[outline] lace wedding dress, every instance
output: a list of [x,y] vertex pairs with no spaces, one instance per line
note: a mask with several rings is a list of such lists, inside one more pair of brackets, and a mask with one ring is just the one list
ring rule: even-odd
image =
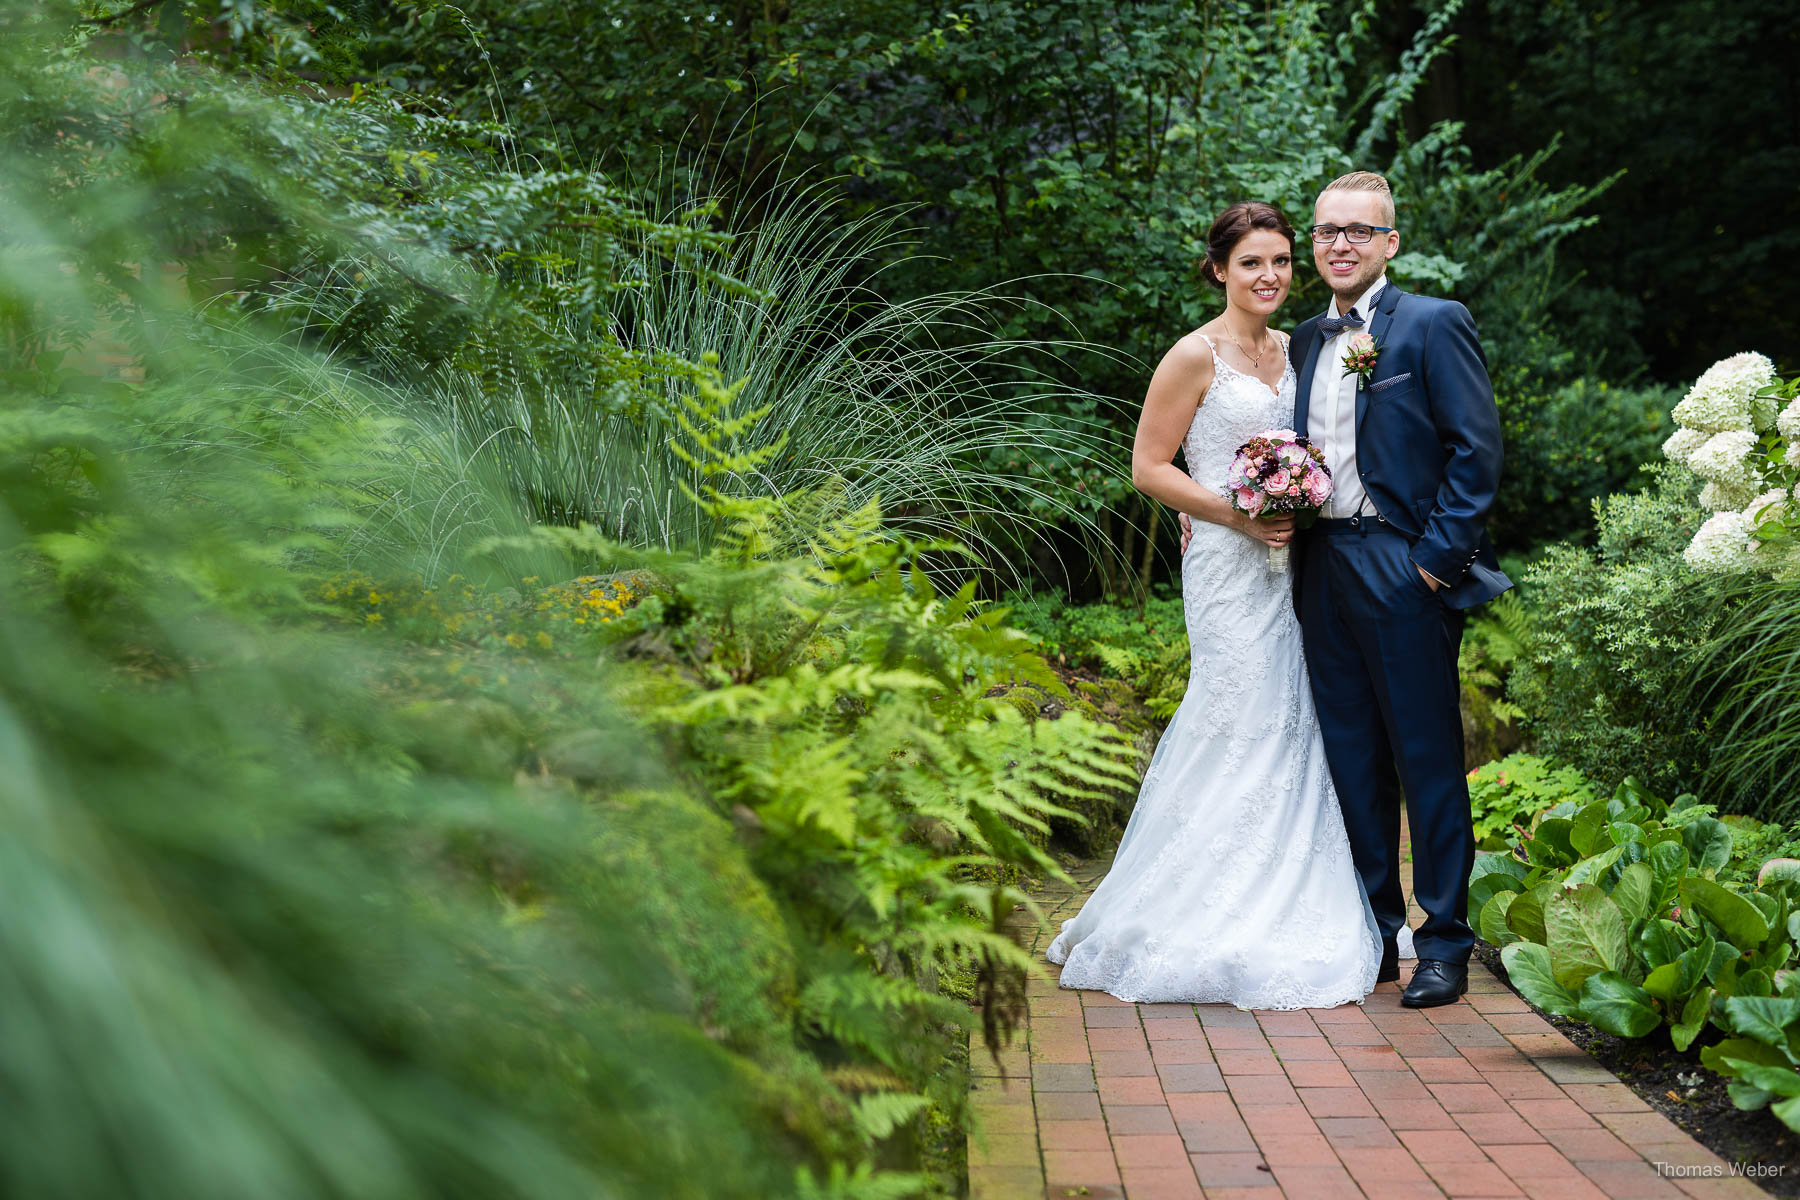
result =
[[[1067,921],[1047,951],[1065,987],[1102,990],[1132,1002],[1229,1002],[1243,1008],[1288,1009],[1359,1002],[1374,988],[1381,950],[1377,926],[1353,862],[1315,715],[1287,571],[1271,570],[1268,545],[1222,526],[1196,521],[1182,568],[1183,601],[1192,661],[1187,691],[1155,751],[1111,870],[1077,916]],[[1263,431],[1292,424],[1296,375],[1290,362],[1277,390],[1223,362],[1214,346],[1215,375],[1182,444],[1189,475],[1220,494],[1237,447]]]

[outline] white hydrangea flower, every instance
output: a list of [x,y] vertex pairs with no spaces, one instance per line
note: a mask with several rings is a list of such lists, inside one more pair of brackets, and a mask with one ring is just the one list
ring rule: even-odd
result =
[[1662,450],[1666,458],[1680,464],[1687,464],[1694,452],[1707,442],[1712,435],[1697,429],[1679,428],[1663,444]]
[[1721,359],[1703,373],[1674,411],[1675,420],[1685,427],[1717,433],[1733,430],[1767,430],[1773,427],[1776,417],[1772,401],[1754,399],[1760,389],[1777,381],[1774,364],[1765,356],[1751,351]]
[[1754,566],[1754,545],[1750,533],[1750,521],[1742,511],[1717,512],[1703,524],[1683,553],[1684,562],[1698,570],[1727,571],[1744,570]]
[[[1752,528],[1764,521],[1782,519],[1786,511],[1789,494],[1786,488],[1776,488],[1762,494],[1752,501],[1743,509],[1743,513]],[[1766,508],[1770,509],[1766,512],[1762,512]]]
[[1800,398],[1796,398],[1788,403],[1776,420],[1776,429],[1782,436],[1790,441],[1800,439]]
[[1741,512],[1756,495],[1755,485],[1746,479],[1724,483],[1708,482],[1700,493],[1699,502],[1703,507],[1715,512]]
[[1687,465],[1703,478],[1723,484],[1747,483],[1751,476],[1749,459],[1760,441],[1754,432],[1747,430],[1731,430],[1715,434],[1690,454]]

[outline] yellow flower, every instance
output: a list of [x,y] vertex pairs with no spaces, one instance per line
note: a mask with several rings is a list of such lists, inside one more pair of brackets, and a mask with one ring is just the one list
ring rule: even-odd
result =
[[367,624],[372,626],[381,623],[383,619],[382,614],[378,613],[369,613],[366,617]]
[[507,633],[504,639],[507,645],[514,648],[522,648],[526,643],[525,639],[521,634],[515,633]]
[[552,645],[552,639],[548,633],[540,631],[536,636],[536,641],[538,646],[543,649],[550,649]]
[[380,604],[384,598],[377,592],[371,590],[368,594],[368,603],[373,604]]

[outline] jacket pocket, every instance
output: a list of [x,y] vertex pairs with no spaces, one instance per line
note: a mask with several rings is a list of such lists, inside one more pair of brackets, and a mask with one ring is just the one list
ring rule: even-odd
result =
[[1410,381],[1412,377],[1412,372],[1405,372],[1386,379],[1374,382],[1369,385],[1369,390],[1372,395],[1379,393],[1385,390]]

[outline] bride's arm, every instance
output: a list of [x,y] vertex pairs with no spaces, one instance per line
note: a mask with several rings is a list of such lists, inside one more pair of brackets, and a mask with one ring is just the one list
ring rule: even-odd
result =
[[1132,483],[1140,492],[1194,518],[1231,528],[1272,545],[1284,544],[1291,532],[1292,518],[1256,520],[1234,509],[1223,497],[1198,484],[1173,462],[1202,396],[1212,381],[1213,367],[1210,348],[1198,337],[1183,338],[1162,359],[1149,386],[1135,436],[1132,454]]

